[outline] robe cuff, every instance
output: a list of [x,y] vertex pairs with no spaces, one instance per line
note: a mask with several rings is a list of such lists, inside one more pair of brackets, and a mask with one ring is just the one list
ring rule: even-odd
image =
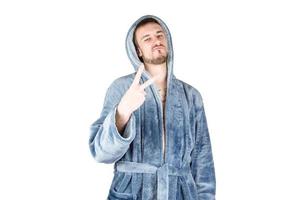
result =
[[116,116],[117,105],[114,109],[109,112],[103,124],[103,131],[104,131],[101,137],[103,151],[107,152],[109,153],[110,151],[113,160],[117,161],[118,160],[125,154],[129,147],[130,143],[134,140],[136,133],[136,128],[135,117],[134,113],[132,113],[127,123],[123,133],[124,137],[119,133],[116,125],[115,114]]

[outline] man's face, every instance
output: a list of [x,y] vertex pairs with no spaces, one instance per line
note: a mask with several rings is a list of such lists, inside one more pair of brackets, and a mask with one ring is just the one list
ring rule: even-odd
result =
[[135,35],[138,46],[138,51],[139,57],[143,58],[144,63],[155,64],[162,64],[166,62],[167,58],[168,51],[167,46],[167,40],[163,30],[160,25],[156,23],[150,22],[138,28]]

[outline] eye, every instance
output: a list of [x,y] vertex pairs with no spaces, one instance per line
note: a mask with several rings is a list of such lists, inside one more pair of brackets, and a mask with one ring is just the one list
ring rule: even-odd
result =
[[150,41],[150,38],[145,38],[144,41]]
[[162,37],[163,39],[163,35],[158,35],[157,37],[161,39]]

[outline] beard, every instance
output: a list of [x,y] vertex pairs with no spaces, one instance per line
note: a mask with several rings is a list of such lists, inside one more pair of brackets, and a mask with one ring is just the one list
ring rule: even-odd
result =
[[165,63],[167,60],[167,55],[161,55],[156,58],[148,58],[143,55],[142,54],[142,58],[145,63],[153,64],[156,65]]

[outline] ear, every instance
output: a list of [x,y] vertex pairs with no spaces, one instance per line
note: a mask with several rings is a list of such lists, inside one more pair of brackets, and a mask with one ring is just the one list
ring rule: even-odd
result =
[[139,57],[142,57],[142,52],[138,46],[137,51],[137,53]]

